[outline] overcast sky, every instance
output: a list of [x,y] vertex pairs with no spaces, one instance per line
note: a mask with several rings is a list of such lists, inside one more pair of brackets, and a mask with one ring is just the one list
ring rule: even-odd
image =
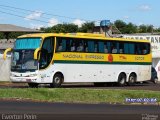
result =
[[59,23],[74,23],[80,26],[83,23],[87,21],[96,21],[97,25],[99,20],[109,20],[113,22],[118,19],[122,20],[126,22],[131,22],[137,25],[146,24],[150,25],[151,24],[155,26],[156,27],[160,27],[160,0],[0,0],[0,24],[13,24],[26,27],[33,28],[46,27],[58,24]]

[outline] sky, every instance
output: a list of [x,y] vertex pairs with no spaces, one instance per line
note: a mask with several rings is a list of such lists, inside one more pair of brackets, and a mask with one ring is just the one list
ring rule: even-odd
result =
[[78,25],[79,26],[85,22],[89,22],[93,21],[98,25],[101,20],[109,20],[113,22],[117,20],[122,20],[126,22],[127,23],[131,22],[137,25],[145,24],[146,25],[152,25],[155,27],[160,27],[160,0],[0,0],[0,24],[12,24],[25,27],[32,28],[49,27],[57,24],[64,23],[73,23]]

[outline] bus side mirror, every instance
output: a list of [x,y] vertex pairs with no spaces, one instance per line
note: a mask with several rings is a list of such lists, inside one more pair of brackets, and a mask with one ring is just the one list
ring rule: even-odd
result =
[[13,48],[9,48],[5,50],[3,55],[3,59],[6,60],[7,56],[7,53],[13,50],[11,49]]
[[34,59],[37,60],[39,59],[39,53],[41,49],[39,48],[37,48],[34,52]]

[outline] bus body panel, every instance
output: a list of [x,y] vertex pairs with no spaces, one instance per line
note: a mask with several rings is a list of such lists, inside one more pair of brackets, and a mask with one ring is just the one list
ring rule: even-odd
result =
[[[38,76],[40,77],[26,77],[31,73],[25,74],[27,73],[18,73],[10,72],[15,75],[16,73],[16,77],[10,77],[12,82],[24,82],[43,83],[52,83],[52,80],[55,73],[60,72],[64,75],[64,83],[81,82],[117,82],[118,78],[118,75],[123,72],[127,75],[127,80],[128,82],[129,75],[134,72],[135,73],[137,74],[137,79],[140,83],[140,81],[144,81],[151,77],[150,74],[149,68],[152,66],[148,65],[142,67],[141,69],[139,65],[100,65],[82,64],[57,64],[56,62],[56,64],[52,66],[48,69],[39,71]],[[123,66],[123,70],[122,72],[122,68]],[[146,71],[147,70],[149,71]],[[112,72],[113,71],[115,72]]]
[[[49,68],[45,70],[41,70],[39,73],[41,77],[41,83],[52,83],[53,76],[58,72],[60,72],[63,74],[64,78],[64,83],[81,82],[117,82],[119,74],[123,72],[124,73],[125,73],[127,77],[127,81],[128,81],[129,75],[132,73],[136,73],[137,77],[137,81],[142,82],[140,81],[145,81],[149,79],[151,77],[149,68],[152,66],[148,65],[144,65],[141,69],[140,65],[104,65],[86,64],[69,64],[59,63],[55,63],[54,65]],[[123,71],[122,69],[123,67]],[[47,72],[48,74],[46,74]],[[48,75],[48,77],[46,76]]]

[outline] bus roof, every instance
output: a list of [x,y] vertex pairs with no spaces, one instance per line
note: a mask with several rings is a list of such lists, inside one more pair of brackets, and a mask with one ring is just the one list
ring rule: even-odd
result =
[[17,37],[19,38],[23,38],[36,37],[40,37],[42,38],[54,36],[57,37],[64,37],[68,38],[66,37],[75,38],[79,38],[94,39],[108,40],[112,40],[115,41],[113,40],[120,41],[129,41],[144,42],[148,42],[148,43],[151,41],[147,40],[139,40],[141,39],[137,40],[128,38],[119,38],[105,37],[105,36],[104,34],[100,34],[86,33],[35,33],[33,34],[27,34]]

